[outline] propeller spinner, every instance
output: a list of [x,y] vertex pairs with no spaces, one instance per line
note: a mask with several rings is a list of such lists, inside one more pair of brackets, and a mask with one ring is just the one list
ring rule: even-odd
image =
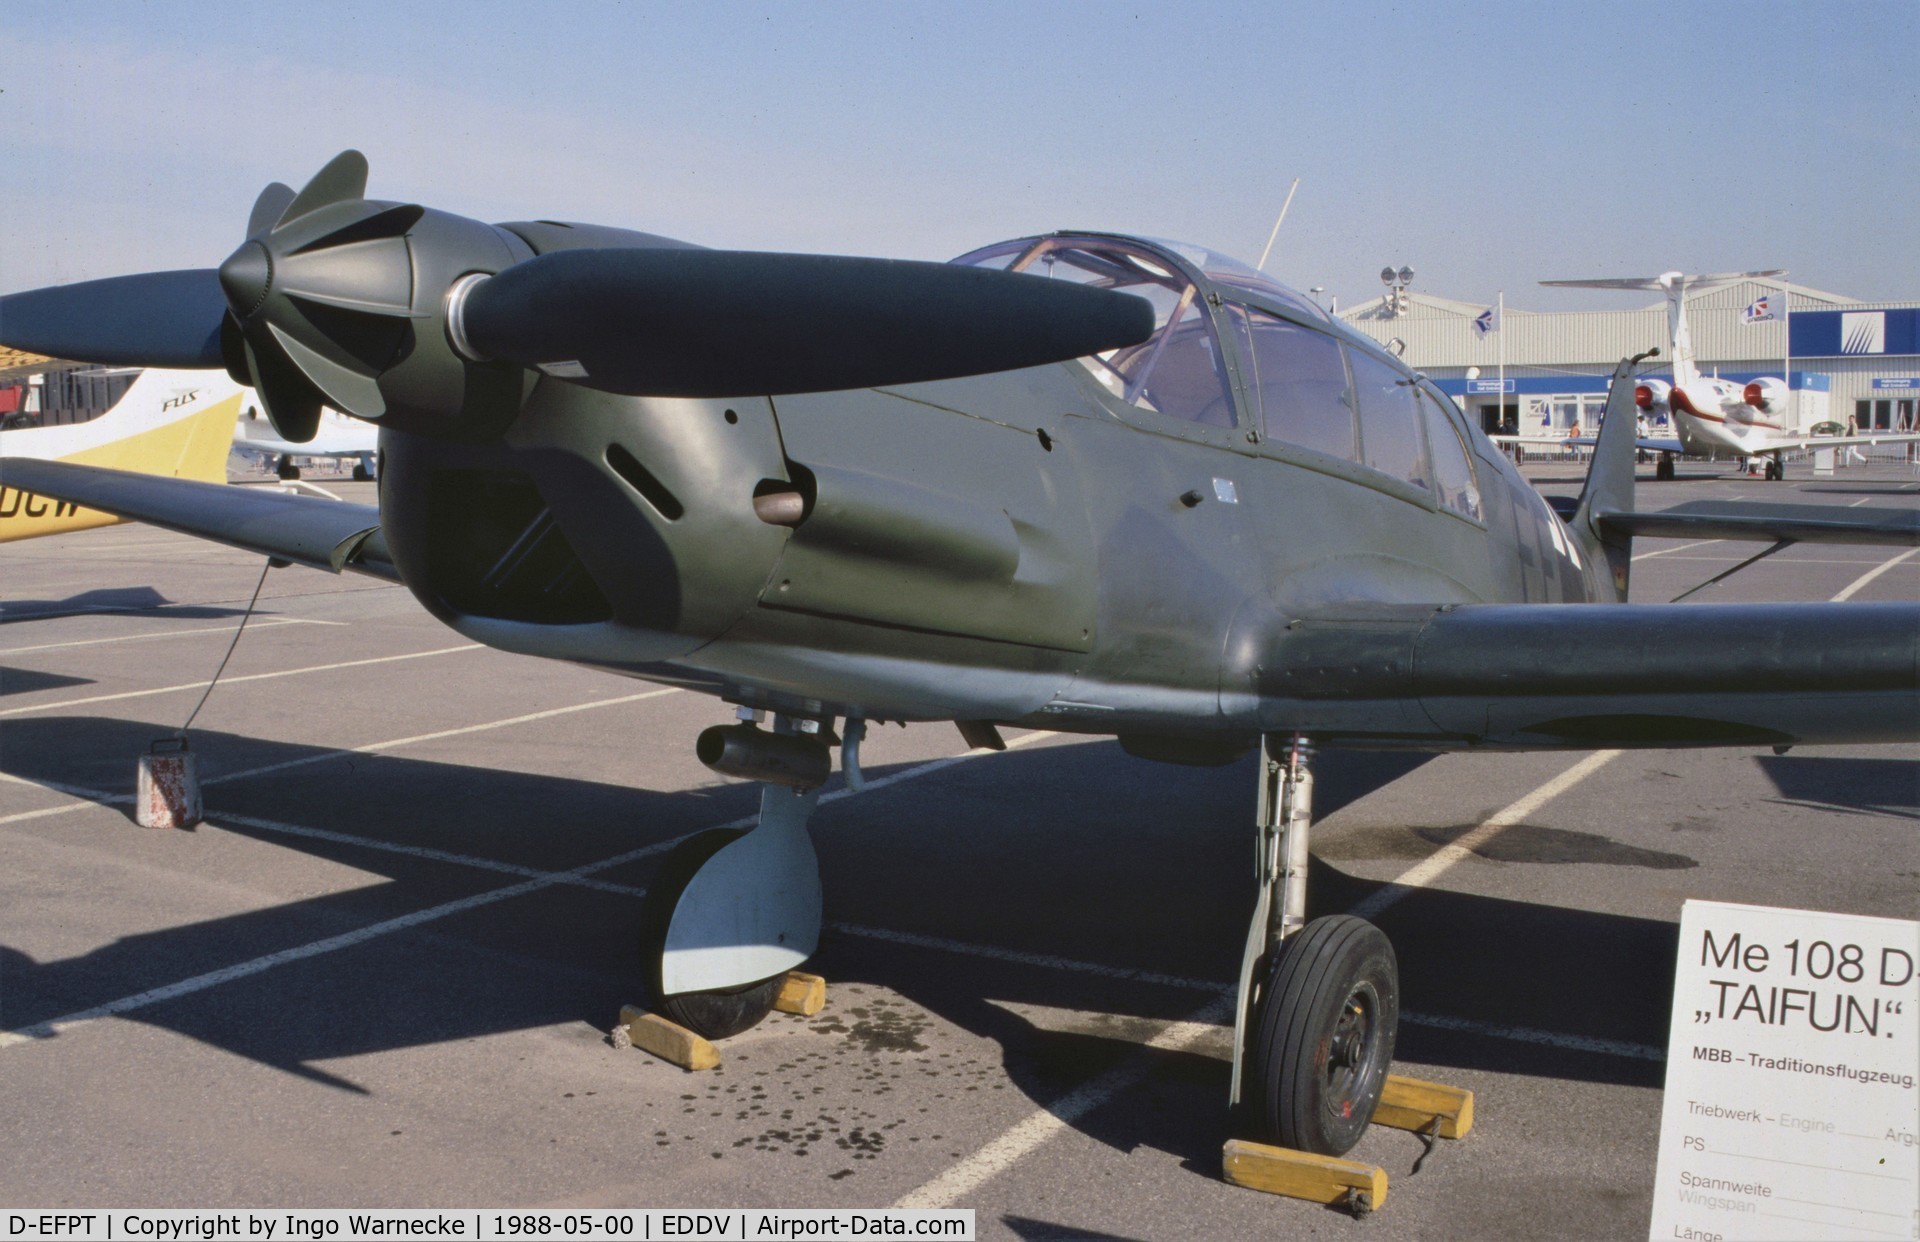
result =
[[271,183],[254,203],[243,244],[218,268],[118,277],[0,297],[0,343],[46,355],[119,365],[226,369],[256,389],[279,434],[298,443],[312,438],[323,403],[364,419],[421,433],[473,438],[498,434],[518,411],[532,368],[585,386],[628,395],[723,396],[824,391],[942,379],[1058,361],[1143,341],[1154,328],[1150,304],[1133,296],[1022,274],[913,261],[699,249],[606,230],[581,230],[582,248],[554,248],[552,229],[522,233],[414,205],[365,199],[367,163],[359,152],[337,155],[299,192]]

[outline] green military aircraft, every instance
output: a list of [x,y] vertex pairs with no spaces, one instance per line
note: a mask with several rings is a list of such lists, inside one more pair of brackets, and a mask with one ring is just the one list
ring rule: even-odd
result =
[[7,460],[8,485],[309,565],[402,581],[446,625],[489,645],[700,690],[734,705],[740,721],[703,732],[698,755],[719,772],[765,782],[757,828],[691,837],[664,863],[645,910],[646,964],[657,1006],[712,1038],[744,1030],[769,1012],[778,978],[817,947],[821,887],[806,824],[836,749],[852,786],[869,723],[953,720],[974,745],[999,746],[998,725],[1116,736],[1133,755],[1215,765],[1261,748],[1256,909],[1242,965],[1233,1095],[1262,1137],[1320,1153],[1346,1152],[1368,1125],[1392,1059],[1399,1001],[1394,951],[1377,928],[1349,915],[1304,919],[1314,747],[1561,749],[1878,742],[1920,737],[1920,605],[1626,605],[1634,535],[1920,543],[1914,523],[1763,510],[1633,513],[1633,365],[1621,362],[1583,496],[1557,514],[1436,387],[1302,296],[1221,255],[1195,246],[1097,233],[1057,233],[993,245],[946,264],[710,250],[643,233],[550,221],[495,225],[365,196],[366,161],[346,151],[297,193],[276,183],[259,196],[242,246],[220,266],[67,285],[0,298],[0,342],[40,354],[118,365],[225,368],[255,389],[285,439],[310,438],[323,403],[381,428],[378,509],[46,462]]

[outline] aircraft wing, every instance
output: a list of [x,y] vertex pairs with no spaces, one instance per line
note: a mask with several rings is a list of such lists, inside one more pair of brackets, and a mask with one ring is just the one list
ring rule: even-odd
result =
[[1868,510],[1831,506],[1699,501],[1656,512],[1603,512],[1595,519],[1612,533],[1645,537],[1746,540],[1900,546],[1920,546],[1920,511],[1905,509]]
[[[1486,437],[1495,443],[1571,447],[1593,447],[1597,442],[1597,436],[1527,436],[1500,434],[1490,434]],[[1686,449],[1678,439],[1668,439],[1643,437],[1636,440],[1636,446],[1642,450],[1652,452],[1685,453]]]
[[63,462],[0,457],[0,477],[10,487],[332,572],[348,569],[399,582],[381,533],[378,507],[324,500],[271,491],[140,474]]
[[1783,451],[1809,449],[1860,447],[1920,442],[1920,433],[1889,432],[1885,433],[1861,433],[1837,436],[1807,436],[1771,439],[1763,449],[1757,450],[1758,455]]
[[1256,679],[1263,696],[1263,727],[1361,743],[1430,745],[1437,740],[1497,748],[1659,747],[1796,744],[1804,739],[1855,742],[1910,741],[1920,729],[1920,603],[1822,604],[1334,605],[1294,620],[1268,644]]

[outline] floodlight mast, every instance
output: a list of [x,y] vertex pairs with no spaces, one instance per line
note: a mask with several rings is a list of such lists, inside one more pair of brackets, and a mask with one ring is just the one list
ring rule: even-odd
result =
[[1404,265],[1396,270],[1391,264],[1382,268],[1380,275],[1381,281],[1389,290],[1386,301],[1388,317],[1398,317],[1408,311],[1406,292],[1414,276],[1414,270]]

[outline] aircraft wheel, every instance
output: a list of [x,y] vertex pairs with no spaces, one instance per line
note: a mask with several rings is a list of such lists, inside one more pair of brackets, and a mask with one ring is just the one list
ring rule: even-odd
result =
[[1662,455],[1656,464],[1655,478],[1660,481],[1672,481],[1676,475],[1676,468],[1673,458],[1669,455]]
[[353,480],[362,482],[371,481],[373,477],[372,473],[364,463],[356,463],[353,468],[352,475]]
[[1776,458],[1770,458],[1766,464],[1764,478],[1768,481],[1782,481],[1784,477],[1784,468],[1781,462]]
[[1246,1097],[1263,1137],[1288,1148],[1337,1157],[1352,1149],[1366,1131],[1383,1090],[1393,1056],[1398,1016],[1397,960],[1389,942],[1376,926],[1351,915],[1316,918],[1282,944],[1267,982],[1250,1057],[1251,1087]]
[[778,977],[732,989],[664,995],[662,985],[663,956],[668,929],[679,900],[699,869],[723,847],[744,834],[745,830],[713,829],[693,835],[673,849],[648,888],[642,911],[642,945],[648,986],[658,1012],[706,1039],[720,1039],[748,1030],[764,1019],[771,1011],[782,980]]
[[279,478],[286,480],[298,480],[301,476],[300,468],[288,457],[283,456],[278,462],[276,471]]

